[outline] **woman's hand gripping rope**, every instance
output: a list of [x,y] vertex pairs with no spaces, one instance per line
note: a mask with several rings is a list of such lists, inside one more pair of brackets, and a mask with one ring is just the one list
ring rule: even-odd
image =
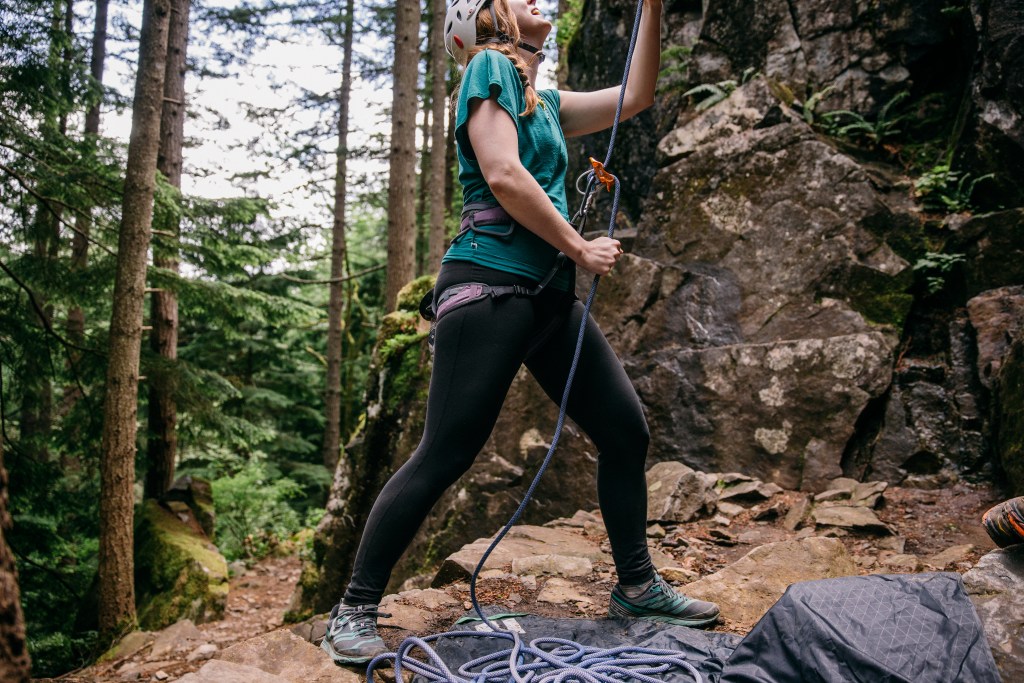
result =
[[[613,238],[615,216],[613,214],[612,222],[607,236],[601,236],[587,242],[588,247],[586,252],[577,264],[592,274],[599,276],[607,275],[624,253],[620,241]],[[615,196],[616,200],[614,204],[617,209],[618,200],[618,178],[606,170],[603,163],[591,157],[590,162],[593,168],[585,174],[588,178],[587,189],[585,193],[584,206],[589,208],[590,202],[590,195],[599,183]]]

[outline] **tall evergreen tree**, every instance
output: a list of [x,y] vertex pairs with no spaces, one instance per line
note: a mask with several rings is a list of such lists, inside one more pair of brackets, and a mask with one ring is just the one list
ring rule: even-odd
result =
[[[72,16],[71,0],[55,0],[51,6],[48,68],[43,77],[48,94],[39,133],[43,143],[56,150],[64,149],[67,120],[69,64],[71,33],[68,25]],[[26,380],[23,385],[22,406],[20,427],[22,446],[41,462],[49,459],[53,411],[52,361],[49,344],[26,348]],[[60,180],[40,169],[40,183],[34,217],[30,227],[33,257],[42,272],[51,274],[56,267],[63,208],[62,204],[51,199],[59,194],[55,186]],[[33,294],[39,305],[30,307],[30,317],[40,330],[51,328],[55,311],[48,291],[37,291]]]
[[[186,58],[189,29],[190,0],[172,0],[169,28],[163,102],[160,123],[160,144],[156,167],[174,190],[171,206],[166,207],[157,226],[159,232],[153,243],[153,265],[177,275],[179,271],[180,227],[180,194],[183,160]],[[168,490],[173,482],[177,447],[177,411],[174,363],[177,358],[178,332],[178,304],[176,292],[170,288],[157,288],[152,291],[150,318],[151,322],[150,342],[153,353],[167,362],[152,372],[148,384],[148,466],[144,490],[146,497],[159,498]]]
[[431,77],[430,73],[429,48],[424,55],[425,73],[425,85],[422,98],[422,118],[420,130],[420,141],[418,182],[415,213],[416,219],[416,242],[415,246],[416,266],[416,277],[422,276],[428,272],[429,214],[428,177],[430,169],[431,95],[429,85]]
[[[84,130],[84,153],[90,163],[95,160],[96,144],[100,129],[103,75],[105,66],[108,14],[108,0],[96,0],[90,60],[90,74],[93,91],[91,102],[86,112]],[[86,205],[80,209],[75,218],[75,230],[72,237],[71,270],[75,272],[84,272],[88,266],[89,237],[92,229],[92,205]],[[66,326],[70,340],[80,346],[84,340],[85,326],[84,312],[81,305],[73,304],[68,311]],[[67,414],[81,395],[77,385],[71,384],[64,388],[62,414]],[[81,354],[73,348],[70,352],[69,365],[75,365]]]
[[325,429],[323,445],[323,461],[325,466],[333,470],[339,458],[341,446],[341,403],[342,399],[341,370],[344,332],[343,328],[344,284],[341,280],[345,272],[347,257],[346,219],[349,109],[351,95],[354,16],[354,0],[347,0],[345,8],[343,38],[342,78],[338,98],[338,141],[336,157],[332,231],[332,243],[329,292],[327,345],[326,350]]
[[145,0],[133,109],[131,137],[128,150],[110,331],[108,363],[103,413],[101,477],[99,569],[99,626],[102,633],[113,635],[136,622],[133,570],[133,499],[139,357],[141,343],[142,313],[160,134],[160,121],[164,88],[171,0]]
[[445,122],[447,118],[446,95],[447,58],[443,40],[445,9],[444,0],[430,0],[432,5],[429,46],[432,123],[430,133],[430,167],[427,183],[429,202],[429,230],[427,250],[428,254],[428,272],[435,273],[439,270],[441,261],[447,246],[445,226],[445,218],[448,208],[445,185],[447,176],[446,153]]
[[415,172],[416,156],[415,133],[417,106],[416,88],[418,77],[420,10],[419,0],[397,0],[395,26],[395,56],[393,76],[392,120],[389,159],[388,218],[388,262],[385,298],[385,310],[394,310],[399,290],[415,276],[415,193]]

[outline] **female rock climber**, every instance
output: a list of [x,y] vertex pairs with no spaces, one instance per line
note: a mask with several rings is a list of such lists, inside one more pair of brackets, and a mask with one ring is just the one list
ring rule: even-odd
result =
[[[492,430],[512,380],[523,363],[550,397],[559,402],[571,362],[584,307],[574,296],[572,267],[557,268],[559,251],[578,266],[597,275],[606,275],[624,253],[618,240],[605,237],[585,240],[570,223],[564,186],[568,155],[564,138],[604,130],[613,124],[620,87],[588,92],[535,90],[542,44],[553,26],[532,0],[453,0],[445,17],[446,48],[464,70],[457,98],[455,133],[464,198],[463,229],[444,256],[434,293],[436,320],[433,364],[423,437],[413,454],[385,485],[370,512],[355,559],[352,578],[340,604],[332,610],[323,647],[337,664],[362,663],[387,650],[377,631],[378,606],[395,565],[439,497],[470,467]],[[598,496],[619,580],[610,595],[610,617],[645,618],[691,626],[707,626],[718,619],[718,606],[679,594],[655,572],[647,546],[645,461],[649,434],[639,399],[617,358],[594,320],[588,321],[578,369],[567,412],[592,440],[600,452],[597,468]],[[660,0],[646,0],[621,115],[626,120],[653,104],[660,56]]]

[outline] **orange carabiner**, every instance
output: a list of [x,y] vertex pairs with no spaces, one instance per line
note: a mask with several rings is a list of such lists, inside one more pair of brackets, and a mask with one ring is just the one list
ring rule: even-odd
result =
[[591,156],[589,160],[593,167],[595,176],[598,182],[602,183],[610,193],[614,187],[615,177],[605,169],[604,164]]

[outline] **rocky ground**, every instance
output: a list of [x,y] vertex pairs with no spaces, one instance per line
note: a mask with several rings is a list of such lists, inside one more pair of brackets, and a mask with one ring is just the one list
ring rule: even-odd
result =
[[[715,629],[745,634],[791,582],[842,575],[943,570],[966,572],[994,547],[980,525],[980,515],[1000,498],[992,490],[961,483],[934,490],[905,489],[838,480],[837,487],[815,497],[740,478],[722,489],[720,474],[714,504],[688,522],[652,522],[648,530],[654,560],[665,576],[692,594],[722,603],[724,621]],[[332,666],[313,644],[323,632],[322,618],[281,629],[282,617],[299,572],[296,556],[267,559],[233,577],[225,620],[197,626],[183,621],[157,634],[132,633],[106,661],[58,679],[67,683],[141,681],[280,683],[287,681],[357,681],[359,673]],[[598,513],[581,511],[571,518],[553,521],[542,527],[518,526],[497,549],[477,587],[481,602],[509,611],[563,617],[603,617],[613,580],[606,536]],[[475,542],[449,557],[436,575],[409,581],[404,592],[386,599],[384,608],[395,616],[382,622],[385,641],[395,648],[405,637],[447,630],[470,607],[467,576],[484,546]],[[678,483],[681,471],[665,472],[648,479],[651,485]],[[659,498],[652,492],[652,508],[658,508]]]

